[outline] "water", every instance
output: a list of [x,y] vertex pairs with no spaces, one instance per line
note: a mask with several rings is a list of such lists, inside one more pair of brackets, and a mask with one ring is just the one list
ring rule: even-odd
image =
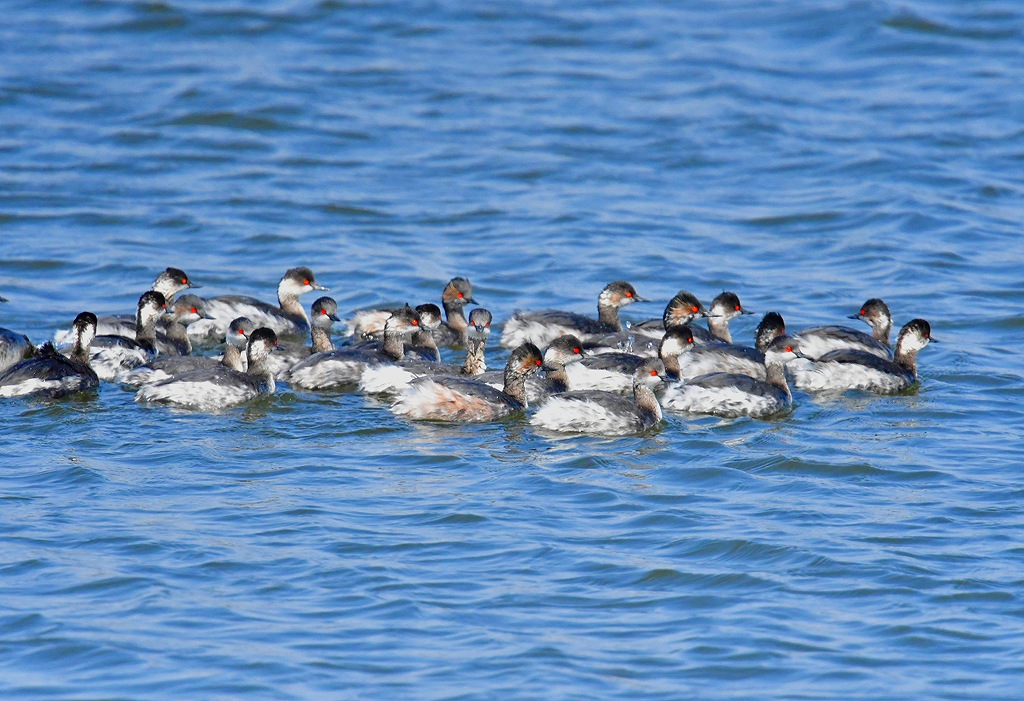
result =
[[[791,418],[770,422],[675,418],[649,437],[545,439],[518,422],[468,427],[406,424],[361,394],[308,395],[283,387],[275,398],[213,416],[140,407],[116,385],[78,402],[5,401],[1,407],[0,693],[5,698],[408,698],[412,699],[1017,698],[1024,673],[1022,456],[1021,263],[1024,12],[1013,2],[641,3],[568,2],[505,6],[464,3],[170,2],[8,3],[0,33],[0,279],[0,324],[45,340],[82,310],[126,311],[164,266],[181,266],[211,294],[238,292],[270,298],[284,268],[309,264],[345,310],[387,302],[435,300],[447,278],[465,274],[498,321],[516,308],[565,307],[588,312],[605,282],[626,278],[656,304],[629,308],[630,319],[650,317],[681,287],[708,299],[733,288],[751,310],[781,310],[792,329],[840,320],[870,296],[884,297],[901,323],[923,316],[943,342],[921,353],[921,390],[898,398],[851,396],[821,403],[801,394]],[[733,323],[736,337],[749,341],[757,316]]]

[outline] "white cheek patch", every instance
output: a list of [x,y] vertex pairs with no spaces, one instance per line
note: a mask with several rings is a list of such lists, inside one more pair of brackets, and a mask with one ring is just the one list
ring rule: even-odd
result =
[[606,289],[600,293],[598,301],[598,306],[611,306],[616,307],[623,306],[629,298],[626,298],[619,293]]

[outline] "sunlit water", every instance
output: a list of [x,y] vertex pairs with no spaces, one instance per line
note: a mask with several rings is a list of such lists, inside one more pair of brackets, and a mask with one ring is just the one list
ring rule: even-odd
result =
[[[44,341],[81,311],[128,311],[159,270],[175,264],[214,294],[239,292],[271,299],[284,268],[309,264],[345,311],[382,303],[435,301],[450,276],[469,276],[478,300],[502,321],[516,308],[559,307],[591,312],[603,284],[625,278],[656,303],[627,310],[631,320],[655,316],[679,288],[709,298],[732,288],[753,311],[782,311],[791,329],[842,320],[869,297],[884,297],[900,323],[923,316],[942,342],[921,352],[921,389],[903,397],[798,398],[791,417],[771,422],[678,418],[646,437],[548,439],[518,421],[479,426],[410,425],[358,393],[312,395],[281,387],[275,397],[213,416],[140,406],[116,384],[74,402],[4,401],[0,408],[0,694],[5,698],[350,698],[354,699],[1019,698],[1024,668],[1021,308],[1024,12],[1011,2],[615,3],[212,3],[166,2],[9,3],[0,30],[0,288],[0,324]],[[734,322],[735,336],[749,342],[757,316]]]

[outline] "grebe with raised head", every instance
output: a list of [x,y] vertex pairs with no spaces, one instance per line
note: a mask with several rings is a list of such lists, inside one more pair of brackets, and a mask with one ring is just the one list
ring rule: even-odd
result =
[[278,306],[248,296],[234,295],[219,296],[206,299],[207,312],[213,318],[192,324],[188,332],[195,342],[214,343],[223,337],[231,320],[245,315],[260,327],[271,328],[277,335],[304,337],[309,333],[309,320],[299,300],[300,296],[315,290],[327,291],[327,287],[319,284],[311,270],[305,266],[288,269],[278,284]]
[[285,373],[292,367],[314,354],[332,351],[334,347],[331,337],[331,330],[334,322],[340,321],[337,304],[333,298],[325,296],[315,300],[311,306],[310,339],[310,346],[296,342],[279,341],[277,348],[268,358],[268,367],[277,379],[283,379]]
[[385,325],[383,343],[378,347],[367,346],[347,347],[312,355],[292,367],[282,375],[281,379],[294,387],[313,390],[322,389],[336,389],[358,383],[365,368],[369,365],[384,363],[396,363],[404,359],[406,338],[419,328],[419,316],[409,305],[393,313]]
[[245,359],[243,353],[250,337],[256,326],[246,317],[240,317],[232,321],[225,336],[225,349],[221,357],[214,357],[197,355],[175,356],[160,356],[147,363],[128,372],[121,380],[123,384],[134,386],[156,383],[201,368],[222,364],[226,367],[239,371],[244,371],[246,367]]
[[632,284],[624,281],[616,281],[607,285],[598,296],[598,319],[578,313],[558,310],[528,311],[517,310],[505,324],[500,342],[503,347],[514,348],[525,342],[531,342],[539,346],[546,346],[557,337],[570,334],[578,336],[581,340],[586,341],[621,331],[622,325],[619,315],[619,308],[633,303],[650,301],[638,295]]
[[118,380],[129,371],[152,360],[156,355],[156,327],[158,319],[165,314],[166,304],[163,294],[151,290],[144,293],[138,301],[134,338],[126,336],[106,334],[98,335],[91,342],[91,366],[101,380],[111,381]]
[[776,414],[791,408],[792,396],[786,381],[785,364],[798,356],[789,337],[779,336],[772,341],[765,350],[766,379],[760,380],[745,374],[725,372],[716,372],[678,381],[666,387],[662,399],[662,406],[668,410],[733,418],[744,416],[762,418]]
[[529,421],[532,426],[556,432],[622,435],[642,433],[660,424],[663,419],[662,411],[654,390],[666,377],[664,363],[659,359],[647,359],[637,369],[632,378],[633,397],[629,397],[618,393],[595,390],[573,391],[552,395],[536,412]]
[[90,345],[95,335],[97,319],[93,313],[81,312],[73,322],[74,344],[69,358],[57,352],[51,343],[45,343],[35,356],[16,363],[0,373],[0,397],[32,396],[45,396],[56,398],[79,392],[97,389],[99,382],[97,375],[90,367]]
[[844,326],[833,325],[809,328],[794,335],[802,353],[811,358],[819,358],[832,350],[849,349],[860,350],[885,359],[892,359],[893,350],[888,343],[892,324],[892,318],[888,307],[881,299],[873,298],[865,302],[858,314],[850,315],[850,318],[863,320],[871,326],[873,332],[869,334]]
[[276,388],[274,378],[267,366],[267,358],[277,345],[276,334],[271,329],[263,327],[255,330],[250,337],[247,349],[247,370],[243,372],[231,369],[221,364],[197,369],[154,384],[144,385],[136,394],[135,401],[175,405],[179,407],[207,411],[222,409],[252,400],[262,395],[273,394]]
[[775,338],[785,334],[785,326],[782,318],[777,312],[769,312],[763,318],[755,332],[755,347],[748,347],[719,341],[695,345],[686,354],[679,356],[679,378],[686,379],[716,372],[738,373],[747,375],[760,380],[766,380],[766,371],[764,351]]
[[[432,375],[448,375],[477,376],[486,372],[485,348],[490,332],[491,314],[486,308],[476,308],[469,314],[465,361],[460,365],[446,364],[413,359],[400,361],[396,363],[382,363],[367,365],[363,371],[359,382],[361,391],[369,393],[386,394],[395,393],[406,387],[417,377]],[[420,313],[421,323],[424,315]],[[417,331],[414,337],[421,332]]]
[[[882,358],[869,352],[855,349],[842,349],[831,351],[815,359],[807,359],[791,363],[788,368],[796,387],[810,391],[834,391],[861,390],[869,392],[888,394],[906,390],[917,382],[917,353],[931,342],[938,342],[931,337],[930,323],[923,319],[914,319],[903,326],[897,338],[893,360]],[[797,338],[797,350],[803,353],[803,340]]]

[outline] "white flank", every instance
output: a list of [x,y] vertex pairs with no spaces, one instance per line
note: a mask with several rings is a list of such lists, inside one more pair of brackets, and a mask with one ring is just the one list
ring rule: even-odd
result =
[[565,367],[569,388],[574,391],[579,390],[599,390],[632,394],[632,376],[626,374],[605,369],[590,368],[581,363],[570,363]]
[[575,433],[593,433],[607,435],[623,435],[633,433],[636,429],[634,422],[612,411],[600,404],[585,400],[559,397],[555,395],[536,411],[529,421],[531,425],[553,431]]
[[362,361],[349,358],[330,358],[314,356],[292,367],[286,375],[285,381],[293,386],[305,389],[322,389],[354,383],[358,383],[366,363]]
[[370,365],[363,369],[359,382],[361,391],[368,393],[395,393],[407,387],[417,376],[408,370],[398,365],[388,364],[381,364],[377,365]]
[[760,395],[751,394],[740,389],[731,387],[709,388],[681,383],[675,383],[666,388],[661,400],[662,407],[669,410],[688,413],[713,415],[728,418],[735,418],[740,416],[761,417],[775,413],[784,408],[773,399]]
[[227,407],[247,401],[256,397],[257,393],[251,387],[238,387],[218,385],[207,382],[189,382],[171,381],[163,384],[145,385],[136,394],[135,400],[140,401],[170,404],[187,408],[209,411]]
[[74,391],[80,386],[81,378],[76,376],[55,380],[51,380],[35,378],[25,380],[15,384],[0,386],[0,397],[8,398],[28,395],[38,393],[51,393],[55,391],[64,392]]
[[826,363],[817,364],[804,360],[792,361],[788,368],[795,386],[805,391],[836,391],[859,390],[878,392],[895,392],[906,388],[909,384],[905,378],[897,377],[870,367],[851,363]]

